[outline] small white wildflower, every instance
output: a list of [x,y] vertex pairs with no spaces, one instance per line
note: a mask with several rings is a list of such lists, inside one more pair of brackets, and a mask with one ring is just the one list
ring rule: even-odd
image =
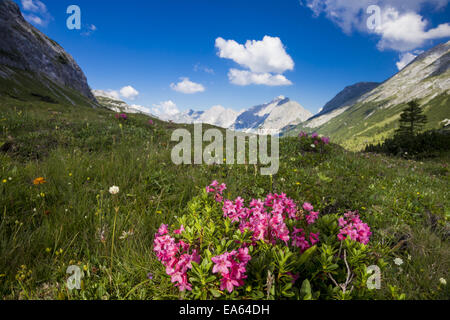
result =
[[115,186],[113,186],[109,189],[109,193],[113,195],[114,195],[118,194],[120,190],[119,187]]
[[402,259],[400,258],[396,258],[395,260],[394,258],[394,263],[398,266],[400,266],[404,263]]
[[130,237],[134,235],[134,231],[132,230],[128,231],[127,233],[127,231],[123,231],[121,236],[118,238],[121,240],[125,240]]
[[311,144],[311,147],[313,148],[317,147],[313,144]]
[[8,180],[11,181],[12,181],[12,177],[9,177]]
[[440,278],[439,281],[442,285],[446,285],[447,284],[446,279],[442,278]]

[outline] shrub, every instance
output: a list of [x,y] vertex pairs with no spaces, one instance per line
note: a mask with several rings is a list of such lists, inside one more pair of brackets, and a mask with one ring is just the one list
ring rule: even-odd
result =
[[300,140],[301,144],[301,151],[308,152],[314,152],[325,153],[330,142],[330,138],[326,137],[321,137],[316,133],[314,133],[310,136],[306,133],[302,131],[299,135]]
[[158,259],[164,267],[167,278],[179,291],[180,298],[193,299],[317,299],[332,299],[367,298],[372,294],[365,284],[368,277],[366,270],[368,265],[376,263],[367,244],[371,235],[369,227],[360,220],[356,212],[347,214],[343,217],[337,214],[322,216],[307,202],[299,209],[295,202],[284,194],[270,194],[263,200],[253,199],[247,207],[240,196],[234,201],[223,198],[226,185],[214,181],[201,195],[194,198],[188,203],[187,214],[177,219],[171,231],[167,225],[162,224],[154,238],[154,250]]

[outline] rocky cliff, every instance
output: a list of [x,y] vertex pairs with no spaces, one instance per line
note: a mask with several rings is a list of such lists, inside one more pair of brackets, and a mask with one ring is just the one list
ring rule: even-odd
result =
[[[21,12],[17,4],[10,0],[0,0],[0,66],[12,68],[19,70],[31,72],[37,75],[47,78],[57,84],[77,91],[92,101],[96,101],[89,87],[86,77],[71,55],[66,52],[59,44],[49,38],[27,22],[23,17]],[[8,72],[3,71],[0,76],[6,77]]]

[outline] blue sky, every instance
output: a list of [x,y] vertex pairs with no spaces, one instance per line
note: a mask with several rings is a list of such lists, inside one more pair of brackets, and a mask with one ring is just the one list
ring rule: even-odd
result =
[[[424,50],[450,39],[449,26],[450,9],[449,0],[411,0],[402,2],[398,0],[349,0],[345,6],[336,0],[315,1],[311,0],[257,0],[148,0],[109,1],[105,0],[15,0],[20,4],[26,18],[50,37],[62,45],[76,60],[87,76],[92,89],[113,90],[117,95],[123,87],[130,86],[140,93],[134,96],[125,90],[122,98],[129,103],[151,108],[165,101],[172,101],[180,111],[189,109],[204,110],[216,105],[239,110],[269,101],[282,94],[297,101],[314,113],[346,86],[362,81],[384,81],[398,71],[397,64],[402,57],[405,62]],[[230,70],[238,70],[238,75],[281,77],[280,85],[255,84],[242,82],[238,85],[229,80]],[[365,12],[367,6],[374,3],[380,6],[383,26],[375,32],[368,29],[366,22],[370,15]],[[82,30],[70,30],[66,27],[67,7],[74,4],[81,8]],[[280,40],[282,47],[272,53],[265,49],[265,36]],[[188,94],[174,90],[183,78],[188,78],[187,87],[198,93]],[[255,40],[255,50],[242,47],[249,40]],[[225,39],[221,47],[215,45],[218,37]],[[285,62],[282,67],[273,66]],[[384,15],[390,10],[391,16]]]

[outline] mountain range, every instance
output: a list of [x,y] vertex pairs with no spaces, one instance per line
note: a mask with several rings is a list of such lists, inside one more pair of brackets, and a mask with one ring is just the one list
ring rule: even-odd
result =
[[[233,130],[256,133],[279,134],[289,136],[296,135],[302,130],[329,136],[336,142],[349,149],[359,150],[369,143],[379,142],[390,136],[396,128],[400,114],[409,101],[417,99],[428,117],[428,128],[436,128],[450,123],[450,41],[436,46],[420,55],[395,75],[382,83],[362,82],[347,87],[324,106],[318,114],[313,115],[297,102],[283,96],[277,97],[273,101],[252,107],[240,112],[220,106],[215,106],[205,111],[190,110],[171,114],[158,114],[159,119],[181,123],[205,123]],[[10,0],[0,0],[0,97],[25,101],[42,101],[48,103],[70,105],[74,106],[83,105],[96,108],[105,107],[115,112],[142,113],[154,117],[150,110],[139,106],[132,106],[100,90],[91,90],[85,75],[72,56],[53,40],[49,38],[25,20],[17,4]]]
[[330,136],[337,142],[347,148],[357,150],[370,143],[377,143],[392,135],[398,125],[398,120],[401,113],[409,101],[416,99],[418,100],[428,118],[427,128],[438,128],[448,123],[450,116],[450,41],[438,45],[417,57],[409,64],[392,77],[380,84],[373,83],[359,84],[346,88],[326,105],[332,108],[324,108],[322,112],[295,127],[291,126],[284,128],[282,134],[288,136],[297,135],[300,131],[315,132]]

